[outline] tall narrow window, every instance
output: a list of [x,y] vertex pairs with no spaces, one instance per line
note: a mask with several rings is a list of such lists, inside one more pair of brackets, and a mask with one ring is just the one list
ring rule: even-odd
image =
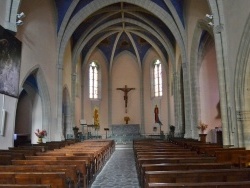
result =
[[162,65],[160,61],[160,60],[157,59],[154,63],[153,66],[153,83],[154,93],[154,97],[161,97],[163,93],[162,92]]
[[99,91],[98,93],[99,87],[99,68],[97,63],[96,62],[92,62],[90,63],[89,72],[89,98],[92,99],[98,99],[99,97]]

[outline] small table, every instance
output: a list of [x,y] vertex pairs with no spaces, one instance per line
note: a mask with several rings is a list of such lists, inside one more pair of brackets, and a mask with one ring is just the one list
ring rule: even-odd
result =
[[104,128],[104,129],[106,132],[106,140],[107,138],[107,133],[109,130],[109,128]]
[[206,138],[207,134],[199,134],[200,140],[201,142],[206,143]]

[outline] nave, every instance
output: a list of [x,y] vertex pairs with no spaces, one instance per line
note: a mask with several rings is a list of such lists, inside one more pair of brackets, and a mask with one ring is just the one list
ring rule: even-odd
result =
[[132,146],[125,147],[121,147],[117,146],[115,151],[100,173],[97,176],[91,187],[92,188],[140,188],[136,170],[135,163],[134,154]]
[[250,151],[243,147],[224,147],[221,145],[199,141],[194,139],[170,138],[168,140],[156,139],[142,139],[134,140],[132,145],[127,144],[119,145],[112,140],[105,139],[87,140],[80,142],[73,141],[55,142],[50,142],[31,145],[26,145],[10,148],[7,150],[0,150],[0,187],[11,188],[19,187],[20,188],[108,188],[168,188],[187,187],[232,188],[248,188],[250,185]]

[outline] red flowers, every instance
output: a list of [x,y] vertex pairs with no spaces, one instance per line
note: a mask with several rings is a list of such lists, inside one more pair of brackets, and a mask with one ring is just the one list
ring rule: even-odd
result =
[[35,133],[35,135],[39,138],[45,138],[43,137],[47,136],[47,131],[45,130],[41,130],[41,132],[38,128]]

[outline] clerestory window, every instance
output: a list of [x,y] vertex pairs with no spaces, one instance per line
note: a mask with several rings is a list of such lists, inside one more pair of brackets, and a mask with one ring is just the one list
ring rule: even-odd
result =
[[90,64],[89,69],[89,98],[92,99],[99,99],[100,97],[100,93],[99,95],[100,86],[99,88],[100,84],[99,85],[100,81],[100,75],[99,66],[96,62],[92,61]]
[[161,97],[163,95],[162,88],[162,64],[158,58],[153,64],[153,93],[154,97]]

